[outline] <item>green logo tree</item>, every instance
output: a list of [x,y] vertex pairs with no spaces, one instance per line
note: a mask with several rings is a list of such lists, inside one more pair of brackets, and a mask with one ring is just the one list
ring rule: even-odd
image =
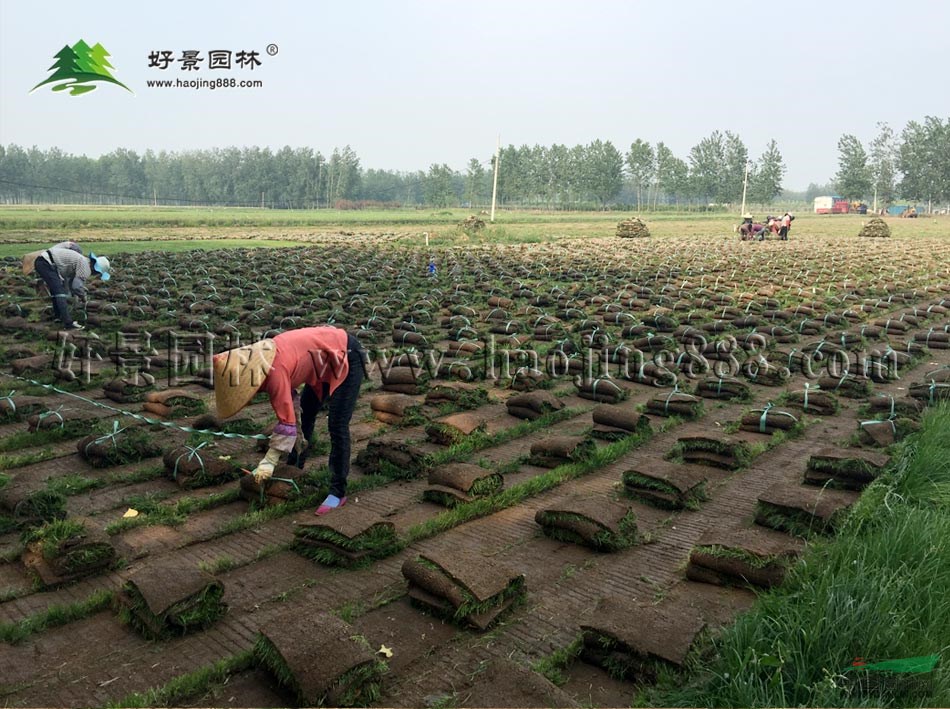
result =
[[46,79],[35,86],[31,92],[45,85],[53,84],[52,91],[69,90],[70,95],[80,95],[95,90],[96,86],[95,82],[109,82],[131,91],[128,87],[114,77],[110,70],[114,68],[107,59],[110,55],[100,42],[91,47],[82,38],[71,47],[67,45],[54,55],[55,63],[48,69],[53,73]]

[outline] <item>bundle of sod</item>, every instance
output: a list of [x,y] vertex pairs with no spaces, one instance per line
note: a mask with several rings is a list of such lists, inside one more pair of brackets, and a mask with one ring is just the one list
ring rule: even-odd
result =
[[574,707],[579,706],[571,696],[540,673],[520,664],[518,660],[503,658],[480,661],[477,669],[463,686],[455,685],[453,688],[457,695],[465,697],[465,705],[471,707]]
[[425,387],[428,377],[422,369],[408,366],[395,366],[383,371],[382,380],[382,391],[416,395],[424,393]]
[[142,408],[146,411],[164,418],[175,418],[196,416],[207,412],[207,406],[203,399],[196,395],[182,389],[172,389],[159,392],[153,391],[145,393],[145,403]]
[[624,373],[624,378],[630,381],[643,384],[650,386],[672,386],[675,382],[676,378],[673,372],[654,363],[644,361],[640,366],[631,368]]
[[581,625],[582,645],[580,656],[583,660],[605,670],[614,678],[620,680],[634,680],[640,683],[654,682],[662,668],[681,669],[706,624],[693,609],[681,604],[649,605],[638,605],[628,600],[610,597],[600,601],[595,608],[595,618],[590,622]]
[[940,401],[946,400],[950,400],[950,383],[940,382],[931,382],[927,383],[915,383],[910,386],[909,393],[911,397],[928,405],[933,405]]
[[[10,363],[13,374],[21,376],[30,372],[37,372],[49,369],[53,362],[53,357],[50,355],[42,354],[30,357],[15,359]],[[12,318],[6,321],[8,326],[18,330],[30,326],[23,318]]]
[[773,489],[758,498],[755,513],[755,522],[759,525],[805,538],[818,534],[832,534],[839,525],[848,509],[858,497],[852,492],[827,488],[819,490],[807,487]]
[[52,521],[25,534],[27,546],[22,556],[23,565],[35,574],[42,588],[49,588],[84,577],[111,566],[116,561],[116,553],[104,534],[94,532],[80,519]]
[[650,236],[650,232],[644,221],[635,217],[627,220],[620,221],[617,226],[616,232],[616,236],[622,238],[645,238]]
[[553,468],[568,462],[582,462],[590,458],[596,450],[596,445],[594,441],[584,436],[558,436],[537,441],[531,445],[529,463],[541,467]]
[[401,436],[385,436],[368,441],[366,448],[356,457],[356,463],[368,472],[379,474],[392,479],[413,479],[427,473],[432,468],[432,455],[445,449],[440,445],[426,441],[407,441]]
[[394,328],[392,332],[392,340],[395,345],[400,346],[413,346],[422,348],[426,348],[430,345],[424,334],[405,329]]
[[577,383],[578,391],[578,395],[583,398],[601,403],[606,403],[615,404],[626,399],[629,395],[628,390],[617,385],[613,380],[604,378],[590,379],[592,380],[582,379]]
[[112,380],[103,385],[104,392],[107,398],[118,403],[131,403],[143,401],[145,394],[154,387],[154,378],[148,375],[141,374],[137,377]]
[[778,431],[787,432],[795,431],[801,428],[801,424],[796,417],[788,412],[767,408],[752,411],[744,415],[740,421],[740,430],[753,433],[771,434]]
[[791,406],[799,408],[805,413],[813,414],[823,416],[829,416],[837,413],[839,406],[837,398],[831,393],[814,390],[807,388],[801,391],[789,392],[787,399],[787,403]]
[[930,349],[950,349],[950,333],[942,331],[937,331],[932,329],[928,331],[917,332],[913,334],[913,341],[921,344]]
[[830,392],[835,392],[844,397],[849,398],[865,398],[871,395],[872,384],[868,378],[849,374],[840,377],[823,376],[819,378],[818,383],[819,387],[824,390]]
[[764,529],[743,527],[729,531],[712,531],[704,534],[690,552],[686,575],[689,580],[717,585],[742,586],[753,586],[766,589],[781,585],[787,572],[804,549],[804,543],[798,538]]
[[793,349],[790,351],[785,351],[777,350],[770,355],[770,359],[780,367],[784,366],[791,372],[795,373],[808,372],[812,371],[812,355],[800,349]]
[[418,406],[420,402],[418,398],[406,394],[391,393],[375,395],[369,401],[374,418],[389,425],[400,425],[412,408]]
[[643,465],[624,471],[621,477],[625,493],[634,499],[662,509],[697,509],[706,498],[705,486],[707,479],[701,468],[694,466],[668,463],[661,461],[655,461],[648,467]]
[[240,475],[240,469],[228,460],[224,460],[213,454],[213,443],[207,448],[204,444],[194,447],[183,445],[170,450],[162,457],[166,474],[182,488],[189,489],[219,484],[237,479]]
[[15,391],[11,391],[8,395],[0,397],[0,418],[4,421],[20,421],[32,415],[40,413],[46,410],[48,406],[47,402],[41,397],[27,396],[15,396]]
[[866,223],[862,227],[858,235],[860,237],[886,238],[891,236],[891,231],[887,223],[881,217],[873,217]]
[[300,555],[325,566],[361,566],[394,554],[401,548],[393,523],[350,505],[343,508],[325,518],[298,524],[294,532],[294,550]]
[[465,463],[453,463],[435,469],[430,472],[428,478],[429,487],[423,492],[423,499],[449,508],[463,502],[470,502],[476,499],[492,495],[501,490],[503,483],[502,475],[476,465]]
[[292,465],[281,463],[274,470],[273,477],[265,481],[263,486],[259,485],[252,475],[245,475],[240,478],[240,496],[254,507],[274,506],[296,499],[310,492],[308,479],[303,470]]
[[646,410],[648,414],[666,417],[675,416],[687,419],[696,419],[703,415],[702,401],[696,396],[678,391],[674,391],[667,394],[660,394],[649,400],[646,404]]
[[651,333],[645,336],[637,338],[633,342],[633,346],[638,350],[645,352],[657,352],[661,351],[674,352],[678,349],[676,341],[671,337],[661,336]]
[[[260,433],[261,426],[251,419],[246,417],[230,419],[227,421],[223,421],[217,417],[211,414],[205,414],[197,417],[191,422],[190,427],[199,430],[223,431],[223,432],[247,435],[252,435]],[[267,441],[263,439],[264,450],[267,446]]]
[[348,624],[332,614],[321,612],[314,615],[308,615],[306,622],[277,620],[260,629],[253,650],[256,663],[271,673],[280,685],[289,691],[298,706],[366,706],[376,701],[380,693],[381,676],[386,670],[386,665],[376,659],[366,640]]
[[64,409],[54,411],[47,411],[32,415],[27,418],[28,432],[33,433],[40,431],[56,431],[63,439],[84,435],[90,430],[95,430],[95,426],[90,421],[86,414],[75,410]]
[[726,400],[734,400],[743,401],[751,398],[751,393],[748,385],[737,379],[730,377],[708,377],[699,382],[696,388],[696,393],[703,398]]
[[919,423],[911,419],[898,416],[892,419],[877,421],[868,421],[860,422],[858,426],[860,437],[863,442],[882,447],[886,447],[919,430]]
[[488,629],[500,615],[524,597],[525,591],[524,575],[510,569],[492,560],[469,551],[451,549],[441,552],[429,552],[403,562],[402,572],[409,582],[409,595],[412,605],[446,618],[463,627],[469,626],[480,631]]
[[457,444],[468,437],[474,435],[484,434],[486,427],[486,422],[484,418],[475,413],[469,412],[461,412],[444,417],[430,423],[425,429],[427,436],[431,441],[445,446]]
[[907,396],[896,398],[892,395],[888,394],[878,394],[870,398],[868,405],[868,411],[872,414],[878,414],[883,413],[889,416],[893,415],[895,416],[899,415],[911,418],[918,418],[924,409],[924,403],[916,399]]
[[883,471],[890,459],[886,454],[851,449],[843,451],[837,448],[825,448],[810,456],[803,479],[804,484],[835,487],[859,491],[875,480]]
[[686,463],[694,463],[731,470],[735,470],[748,466],[755,456],[751,445],[744,440],[738,438],[726,437],[719,438],[711,436],[690,436],[680,438],[676,447]]
[[555,540],[582,545],[603,552],[615,552],[635,544],[637,540],[637,526],[636,517],[631,507],[602,497],[586,497],[574,496],[548,508],[536,511],[535,519],[545,535]]
[[117,428],[110,434],[92,434],[80,440],[76,445],[81,456],[94,467],[105,467],[135,462],[162,454],[161,448],[154,443],[149,433],[142,427],[130,427],[122,429]]
[[511,380],[510,387],[513,391],[528,392],[534,391],[541,387],[549,386],[552,382],[543,371],[527,367],[521,367],[516,371]]
[[116,595],[118,617],[148,639],[159,640],[183,635],[209,627],[226,612],[227,606],[222,600],[224,592],[223,585],[209,574],[193,566],[172,562],[168,563],[152,563],[135,571],[128,579]]
[[559,399],[547,391],[532,391],[513,396],[505,402],[509,414],[518,418],[526,420],[535,420],[548,413],[564,408],[564,403]]
[[594,438],[610,441],[618,440],[634,434],[649,434],[650,430],[649,418],[633,410],[626,410],[610,404],[603,404],[594,408],[592,415],[594,425],[591,434]]
[[486,389],[478,385],[462,383],[449,384],[445,383],[434,384],[426,393],[425,398],[426,404],[439,406],[449,404],[460,410],[469,410],[476,409],[483,405],[488,403],[488,393]]
[[820,321],[806,318],[794,324],[793,327],[795,331],[802,335],[811,336],[818,335],[824,326]]
[[0,488],[0,512],[8,521],[3,525],[12,528],[24,528],[66,518],[66,497],[61,493],[51,491],[47,488],[27,483],[19,484],[15,481]]
[[747,377],[750,382],[758,385],[775,387],[784,385],[787,380],[787,374],[783,363],[775,363],[767,362],[763,364],[753,361],[743,366],[743,374]]

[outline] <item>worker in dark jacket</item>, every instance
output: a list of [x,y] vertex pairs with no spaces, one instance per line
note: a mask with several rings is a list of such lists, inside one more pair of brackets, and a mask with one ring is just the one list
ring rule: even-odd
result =
[[23,269],[25,273],[35,271],[46,285],[51,296],[54,316],[62,322],[64,328],[68,330],[82,330],[83,326],[74,322],[70,314],[67,301],[71,294],[85,301],[86,297],[85,283],[93,272],[99,273],[103,280],[109,280],[111,268],[108,258],[97,256],[91,252],[88,257],[82,254],[81,249],[73,242],[63,242],[46,250],[28,254],[24,259]]

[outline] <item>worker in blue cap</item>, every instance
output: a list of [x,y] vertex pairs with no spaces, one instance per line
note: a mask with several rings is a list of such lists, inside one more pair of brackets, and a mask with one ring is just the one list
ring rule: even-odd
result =
[[54,316],[61,321],[65,330],[82,330],[84,326],[72,320],[67,301],[71,294],[86,302],[86,281],[93,272],[98,273],[105,282],[110,278],[111,266],[108,258],[91,253],[86,257],[75,242],[63,242],[45,250],[31,253],[24,257],[23,268],[24,273],[36,272],[46,285],[51,296]]

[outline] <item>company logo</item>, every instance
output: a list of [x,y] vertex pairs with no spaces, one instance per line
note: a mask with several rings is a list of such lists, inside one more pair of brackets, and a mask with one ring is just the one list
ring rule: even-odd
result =
[[97,88],[96,82],[108,82],[119,86],[131,92],[129,88],[113,76],[110,70],[115,68],[106,60],[110,55],[102,45],[98,43],[91,47],[81,39],[71,47],[67,45],[54,55],[56,62],[48,69],[53,73],[46,79],[35,86],[31,92],[43,86],[52,84],[52,91],[62,91],[69,90],[70,95],[76,96],[90,92]]

